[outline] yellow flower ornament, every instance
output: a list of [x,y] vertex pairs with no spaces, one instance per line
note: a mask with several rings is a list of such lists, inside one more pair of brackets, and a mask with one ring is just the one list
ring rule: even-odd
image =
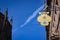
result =
[[51,23],[51,18],[48,14],[50,13],[48,12],[42,12],[41,12],[39,17],[38,15],[37,21],[41,23],[40,24],[44,26],[48,26],[49,24],[50,21]]

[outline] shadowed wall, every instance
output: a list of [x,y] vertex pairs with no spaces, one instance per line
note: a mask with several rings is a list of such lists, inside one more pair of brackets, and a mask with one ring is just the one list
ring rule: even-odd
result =
[[12,26],[8,20],[8,19],[7,15],[5,15],[0,12],[0,40],[12,40]]

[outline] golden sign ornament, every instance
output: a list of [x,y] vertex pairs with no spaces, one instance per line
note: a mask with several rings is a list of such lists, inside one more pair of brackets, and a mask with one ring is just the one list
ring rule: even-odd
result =
[[41,12],[40,14],[39,12],[40,16],[38,16],[37,21],[41,23],[40,24],[44,26],[48,26],[49,25],[49,21],[50,23],[52,19],[51,20],[51,16],[47,15],[50,13],[48,12]]

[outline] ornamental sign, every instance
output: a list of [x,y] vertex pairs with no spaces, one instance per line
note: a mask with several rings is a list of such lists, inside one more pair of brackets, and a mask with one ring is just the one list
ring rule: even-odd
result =
[[52,19],[51,20],[51,16],[47,15],[50,13],[48,12],[43,12],[39,13],[40,15],[39,17],[38,15],[37,21],[43,26],[48,26],[49,25],[49,21],[50,23]]

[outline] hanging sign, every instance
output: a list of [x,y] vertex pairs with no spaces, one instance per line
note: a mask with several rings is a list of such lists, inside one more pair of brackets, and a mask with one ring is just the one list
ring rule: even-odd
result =
[[51,20],[51,16],[47,15],[50,13],[48,12],[42,12],[41,12],[39,17],[38,15],[37,21],[41,23],[40,24],[44,26],[48,26],[49,25],[49,21],[50,23],[52,19]]

